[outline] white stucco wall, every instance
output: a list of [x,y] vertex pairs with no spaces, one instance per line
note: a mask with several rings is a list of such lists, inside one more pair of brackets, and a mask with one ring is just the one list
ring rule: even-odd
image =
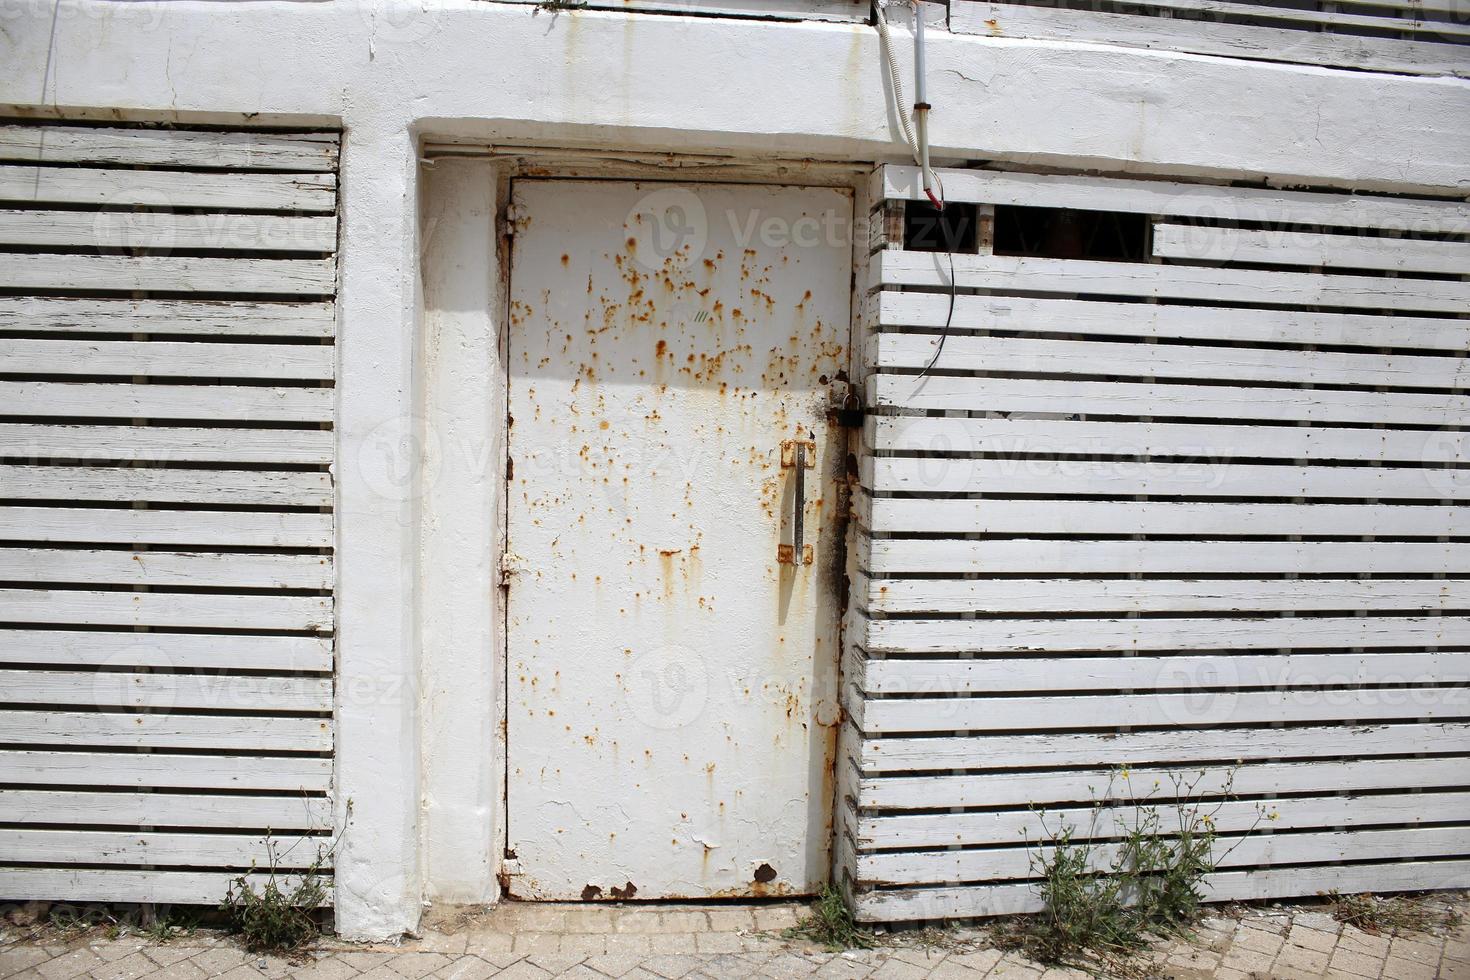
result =
[[[384,937],[415,927],[424,896],[493,897],[494,853],[467,866],[462,858],[498,841],[498,778],[480,747],[497,736],[472,709],[478,698],[497,698],[493,667],[475,644],[494,628],[491,601],[473,615],[459,607],[493,571],[485,547],[456,552],[454,535],[479,535],[497,523],[487,502],[445,524],[423,508],[460,506],[412,475],[413,447],[448,426],[468,440],[495,438],[495,392],[477,390],[466,362],[494,367],[493,320],[478,304],[494,294],[491,281],[450,282],[433,273],[420,297],[420,246],[453,241],[479,263],[491,260],[484,164],[445,169],[435,182],[465,181],[466,210],[444,215],[443,236],[420,222],[417,143],[423,137],[872,161],[901,158],[882,82],[876,37],[870,27],[574,11],[536,14],[530,6],[468,0],[450,3],[141,2],[0,0],[0,104],[69,114],[344,125],[339,403],[339,807],[353,812],[338,863],[337,920],[347,936]],[[1470,191],[1470,83],[1086,46],[935,34],[930,38],[932,137],[936,162],[993,158],[1143,172],[1294,179],[1352,187]],[[420,793],[441,772],[472,765],[452,798]],[[469,561],[474,576],[456,580],[449,561]],[[445,666],[470,672],[458,691]],[[435,759],[423,773],[421,739]],[[468,463],[442,460],[468,479]]]

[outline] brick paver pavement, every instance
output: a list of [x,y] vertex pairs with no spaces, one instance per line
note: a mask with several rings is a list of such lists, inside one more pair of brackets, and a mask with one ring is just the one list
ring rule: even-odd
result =
[[[555,976],[578,980],[721,980],[751,977],[784,980],[1063,980],[1087,977],[1084,972],[1044,967],[1017,953],[994,949],[984,928],[887,934],[880,948],[835,953],[779,936],[803,911],[799,905],[609,906],[504,904],[490,910],[456,909],[431,913],[420,936],[394,944],[362,945],[328,940],[296,961],[245,953],[228,937],[204,930],[160,944],[135,935],[111,938],[0,926],[0,980],[207,980],[283,980],[287,978],[387,980],[544,980]],[[1318,907],[1241,908],[1208,918],[1188,941],[1175,941],[1127,964],[1124,975],[1182,980],[1470,980],[1470,920],[1443,934],[1373,935],[1337,922]],[[1462,910],[1470,910],[1463,894],[1442,899]]]

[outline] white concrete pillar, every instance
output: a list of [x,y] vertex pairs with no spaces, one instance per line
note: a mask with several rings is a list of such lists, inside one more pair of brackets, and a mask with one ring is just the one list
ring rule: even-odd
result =
[[504,831],[498,819],[504,756],[500,674],[503,612],[497,572],[501,553],[505,401],[505,371],[499,337],[500,290],[496,228],[497,192],[495,167],[489,160],[441,158],[425,166],[422,223],[425,316],[422,350],[422,515],[421,568],[424,854],[427,898],[452,903],[482,903],[498,899],[497,873]]
[[337,560],[338,575],[337,810],[342,836],[336,859],[336,918],[338,930],[347,938],[387,938],[415,928],[422,910],[419,848],[418,644],[416,606],[418,448],[414,440],[415,338],[418,310],[417,283],[416,152],[408,126],[377,117],[360,127],[347,124],[342,157],[338,359]]

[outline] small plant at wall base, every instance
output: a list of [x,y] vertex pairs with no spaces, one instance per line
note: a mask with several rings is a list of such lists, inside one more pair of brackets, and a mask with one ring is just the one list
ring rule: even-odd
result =
[[[1093,805],[1091,822],[1084,835],[1068,824],[1052,829],[1041,812],[1043,838],[1031,855],[1032,873],[1039,878],[1043,912],[1016,920],[1000,937],[1005,944],[1018,946],[1045,963],[1080,963],[1091,957],[1114,957],[1143,949],[1155,938],[1179,934],[1197,922],[1203,901],[1203,881],[1231,851],[1258,827],[1261,821],[1275,818],[1258,805],[1255,821],[1222,853],[1215,853],[1219,839],[1214,817],[1230,798],[1234,772],[1226,778],[1214,805],[1204,803],[1198,790],[1204,771],[1191,780],[1176,776],[1168,804],[1151,803],[1161,790],[1158,784],[1135,804],[1116,809],[1118,797],[1133,798],[1132,792],[1114,793],[1119,780],[1131,787],[1129,771],[1120,768],[1110,779],[1107,789]],[[1104,814],[1111,812],[1111,828],[1103,822]]]
[[238,876],[229,885],[221,909],[227,916],[233,930],[240,935],[249,951],[292,952],[314,940],[321,932],[316,915],[328,896],[328,887],[321,873],[332,851],[323,849],[307,868],[287,874],[278,871],[277,842],[266,837],[267,863],[259,886],[247,875]]
[[803,939],[822,944],[830,951],[836,951],[854,948],[871,948],[877,944],[871,933],[858,926],[839,889],[830,884],[825,886],[813,906],[811,914],[803,918],[796,926],[783,930],[782,935],[787,938]]

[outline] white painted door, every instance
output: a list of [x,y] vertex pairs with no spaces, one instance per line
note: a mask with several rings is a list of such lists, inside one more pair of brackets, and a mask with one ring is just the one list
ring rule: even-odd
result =
[[[512,894],[551,899],[703,897],[811,892],[828,877],[840,563],[837,484],[846,463],[843,442],[827,420],[830,391],[846,363],[849,323],[851,197],[838,189],[533,179],[513,186],[514,241],[511,278],[508,677],[508,848],[518,859]],[[794,553],[799,455],[803,551]]]

